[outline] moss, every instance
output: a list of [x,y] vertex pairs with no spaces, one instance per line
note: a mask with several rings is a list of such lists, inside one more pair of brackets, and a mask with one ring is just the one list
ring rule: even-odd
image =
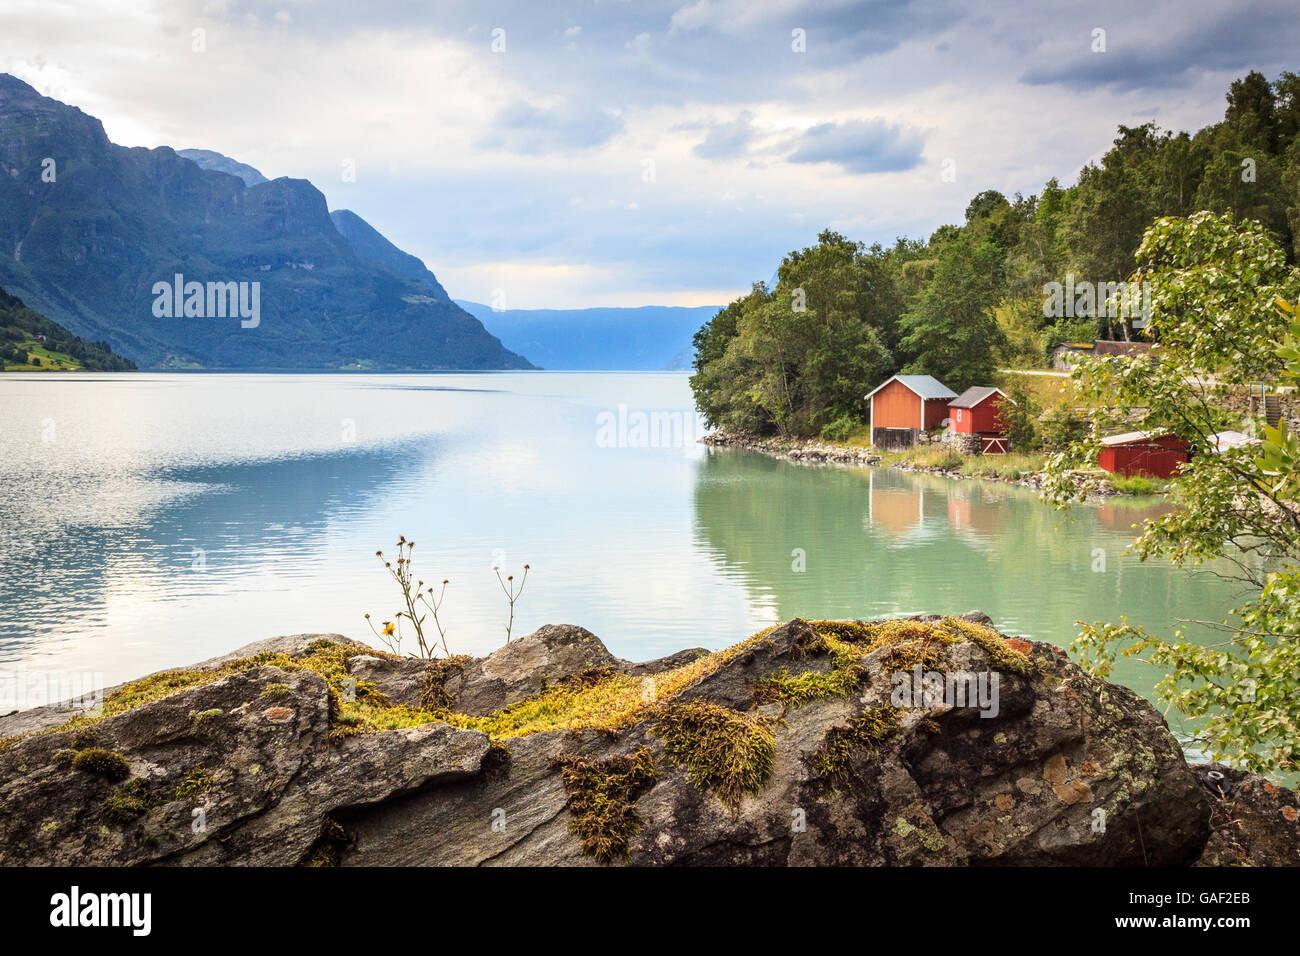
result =
[[66,766],[71,765],[76,757],[78,752],[72,748],[61,748],[54,751],[51,757],[51,763],[58,766]]
[[188,716],[191,722],[197,727],[201,727],[215,720],[223,715],[224,711],[220,708],[213,708],[208,710],[198,711],[190,711]]
[[995,669],[1027,676],[1033,672],[1033,662],[1027,655],[1016,650],[995,631],[988,627],[958,618],[946,617],[942,621],[942,625],[955,632],[963,639],[976,644],[986,653]]
[[847,666],[834,666],[829,673],[806,672],[793,676],[784,668],[775,674],[759,679],[755,685],[755,698],[759,703],[776,702],[797,707],[814,700],[851,694],[862,686],[866,674],[854,661]]
[[101,816],[102,821],[107,824],[121,825],[131,822],[155,807],[161,805],[162,801],[152,798],[146,790],[142,779],[134,779],[119,787],[103,802]]
[[644,825],[634,807],[635,800],[656,781],[658,776],[650,750],[643,747],[633,753],[604,759],[592,759],[571,755],[560,755],[553,763],[561,769],[562,780],[569,797],[567,804],[572,815],[569,828],[580,840],[583,851],[605,864],[628,856],[631,839]]
[[457,655],[430,662],[422,689],[421,706],[427,710],[448,709],[455,703],[445,687],[446,682],[453,676],[460,673],[473,659],[467,655]]
[[664,757],[670,764],[687,766],[691,781],[702,791],[711,792],[726,805],[736,809],[745,794],[761,790],[772,770],[775,755],[774,718],[744,713],[702,700],[671,704],[663,708],[655,729],[664,741]]
[[98,747],[81,750],[71,761],[71,766],[77,769],[102,776],[112,781],[125,780],[130,774],[130,768],[126,759],[119,753]]
[[611,667],[598,667],[587,669],[575,675],[568,676],[557,682],[556,687],[573,691],[579,691],[594,687],[613,677],[617,672]]
[[15,735],[0,737],[0,754],[6,753],[16,744],[25,738],[27,735],[19,734],[21,735]]
[[291,693],[290,685],[283,683],[269,683],[263,690],[260,695],[262,697],[277,699],[287,696]]
[[854,760],[860,753],[872,758],[878,753],[878,745],[897,731],[901,712],[898,708],[887,706],[863,711],[855,716],[846,727],[832,727],[825,734],[821,748],[812,753],[804,755],[803,760],[814,776],[833,792],[851,790],[857,778],[852,766]]
[[178,800],[185,800],[196,795],[207,791],[213,783],[213,776],[206,768],[199,766],[190,770],[177,786],[174,797]]

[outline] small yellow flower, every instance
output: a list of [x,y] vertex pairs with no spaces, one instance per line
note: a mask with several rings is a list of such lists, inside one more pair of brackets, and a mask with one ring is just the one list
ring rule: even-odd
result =
[[386,636],[393,636],[395,632],[395,628],[392,622],[384,622],[383,629],[383,634]]

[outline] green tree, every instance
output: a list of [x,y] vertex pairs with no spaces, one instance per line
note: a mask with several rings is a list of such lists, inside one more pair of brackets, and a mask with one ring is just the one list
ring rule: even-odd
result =
[[933,375],[958,392],[972,385],[991,383],[997,365],[996,358],[1006,348],[1005,338],[992,313],[1000,292],[1003,263],[996,247],[990,242],[974,243],[963,234],[944,245],[931,280],[924,288],[914,306],[903,316],[901,349],[909,358],[907,372]]
[[1300,293],[1300,272],[1290,266],[1275,239],[1258,223],[1202,212],[1188,219],[1162,218],[1148,230],[1138,252],[1139,276],[1152,284],[1152,324],[1162,344],[1160,360],[1096,356],[1074,372],[1080,397],[1096,406],[1088,435],[1051,459],[1043,491],[1046,500],[1064,508],[1080,494],[1077,469],[1094,467],[1101,437],[1116,430],[1170,432],[1188,441],[1192,459],[1170,483],[1171,511],[1147,523],[1133,546],[1140,559],[1163,556],[1177,565],[1219,559],[1254,596],[1227,621],[1210,623],[1222,631],[1225,640],[1210,646],[1194,643],[1180,630],[1166,640],[1124,623],[1086,624],[1075,644],[1087,667],[1108,674],[1118,652],[1143,659],[1167,672],[1157,693],[1198,723],[1198,741],[1211,755],[1259,771],[1293,772],[1300,768],[1300,444],[1283,429],[1265,431],[1262,421],[1250,424],[1265,435],[1263,444],[1216,452],[1210,437],[1225,420],[1221,399],[1228,389],[1261,381],[1300,383],[1300,324],[1292,324],[1289,312]]

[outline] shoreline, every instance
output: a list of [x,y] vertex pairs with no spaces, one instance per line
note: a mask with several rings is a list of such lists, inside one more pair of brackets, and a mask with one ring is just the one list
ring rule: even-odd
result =
[[[979,480],[1014,485],[1037,491],[1041,489],[1043,478],[1042,473],[1032,473],[1019,478],[1011,478],[998,475],[965,475],[954,469],[917,465],[902,461],[886,462],[885,456],[869,448],[837,445],[817,439],[786,438],[778,436],[766,437],[718,430],[702,437],[698,442],[710,447],[728,447],[757,452],[772,457],[800,463],[830,463],[873,467],[880,466],[913,473],[934,475],[954,480]],[[1163,497],[1160,493],[1138,495],[1120,491],[1103,477],[1093,477],[1086,480],[1083,487],[1085,501],[1122,497],[1126,498]]]

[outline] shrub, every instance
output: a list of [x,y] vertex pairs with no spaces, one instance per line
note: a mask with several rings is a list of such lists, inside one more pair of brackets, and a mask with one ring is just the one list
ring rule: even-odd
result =
[[824,426],[821,431],[821,437],[825,442],[841,443],[847,440],[863,424],[857,417],[846,415],[838,418]]

